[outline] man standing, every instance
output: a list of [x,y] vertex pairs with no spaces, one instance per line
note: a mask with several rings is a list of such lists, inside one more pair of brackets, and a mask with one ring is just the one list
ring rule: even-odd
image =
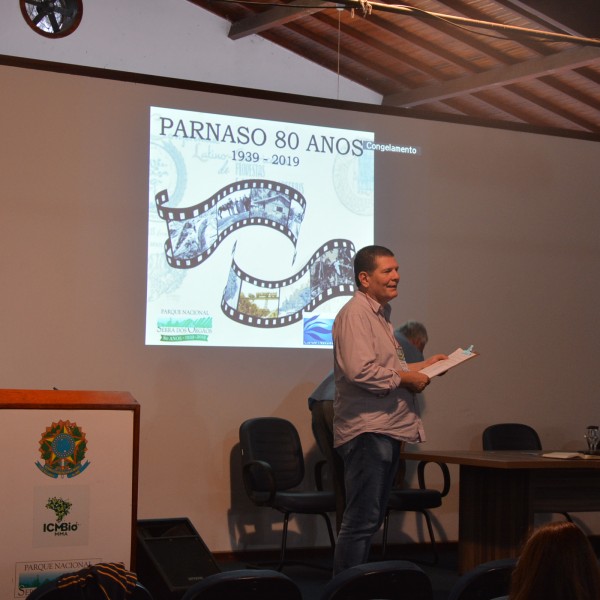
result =
[[[333,370],[332,369],[311,394],[308,399],[308,406],[311,413],[312,430],[318,446],[324,455],[330,467],[334,490],[336,497],[336,531],[340,531],[345,504],[344,470],[342,458],[333,446],[333,403],[335,396],[335,383]],[[424,325],[418,321],[410,320],[394,330],[394,336],[402,348],[407,364],[424,361],[423,352],[428,339],[427,331]]]
[[368,246],[358,251],[354,260],[354,270],[357,289],[353,297],[341,310],[335,320],[333,330],[336,395],[334,403],[334,445],[343,459],[346,494],[346,505],[334,555],[334,575],[349,567],[367,562],[372,538],[383,522],[389,494],[398,465],[401,443],[426,441],[415,396],[429,384],[429,378],[418,371],[425,366],[446,358],[446,355],[438,354],[423,362],[407,365],[401,347],[395,338],[390,319],[390,301],[398,295],[399,266],[392,252],[383,246]]

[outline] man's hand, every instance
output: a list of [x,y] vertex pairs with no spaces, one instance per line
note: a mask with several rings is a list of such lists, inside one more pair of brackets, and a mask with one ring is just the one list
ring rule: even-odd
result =
[[[423,361],[427,364],[424,366],[428,366],[437,362],[441,360],[444,360],[448,358],[448,356],[444,354],[435,354],[425,361]],[[448,371],[443,371],[445,372],[439,373],[439,376],[444,376],[447,372]]]
[[423,391],[426,386],[430,383],[430,378],[426,375],[417,371],[400,371],[398,373],[401,378],[401,382],[400,387],[406,388],[415,393],[419,393]]
[[[408,363],[408,368],[412,371],[419,371],[441,360],[445,360],[449,357],[445,354],[436,354],[425,360],[419,362],[413,363]],[[400,376],[402,377],[402,372],[399,372]]]
[[423,361],[424,362],[424,366],[429,366],[441,360],[445,360],[449,357],[445,354],[436,354]]

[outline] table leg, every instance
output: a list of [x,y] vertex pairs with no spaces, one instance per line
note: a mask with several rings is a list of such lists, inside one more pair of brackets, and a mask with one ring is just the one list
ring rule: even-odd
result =
[[484,562],[501,558],[516,557],[521,544],[533,522],[533,513],[530,486],[530,472],[526,469],[490,469],[461,465],[460,469],[459,500],[459,571],[463,573]]

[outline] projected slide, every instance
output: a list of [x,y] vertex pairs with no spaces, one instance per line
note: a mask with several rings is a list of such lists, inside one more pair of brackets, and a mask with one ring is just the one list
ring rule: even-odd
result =
[[336,314],[354,292],[352,260],[357,249],[373,242],[374,166],[374,133],[294,123],[153,107],[150,114],[148,260],[146,328],[146,344],[294,348],[331,346],[331,327]]

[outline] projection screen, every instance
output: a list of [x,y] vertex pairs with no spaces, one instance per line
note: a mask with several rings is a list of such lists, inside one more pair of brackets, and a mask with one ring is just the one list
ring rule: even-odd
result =
[[336,313],[354,292],[353,259],[356,250],[374,242],[375,169],[378,154],[389,152],[414,159],[422,153],[416,146],[377,143],[374,131],[325,126],[314,123],[251,118],[241,113],[221,114],[154,106],[150,107],[149,190],[149,218],[146,341],[147,345],[184,345],[307,348],[328,348],[332,346],[331,329]]

